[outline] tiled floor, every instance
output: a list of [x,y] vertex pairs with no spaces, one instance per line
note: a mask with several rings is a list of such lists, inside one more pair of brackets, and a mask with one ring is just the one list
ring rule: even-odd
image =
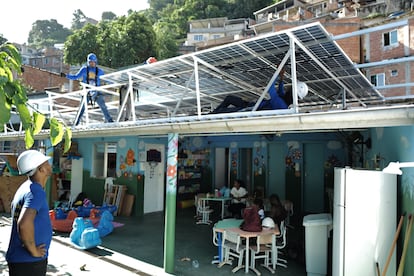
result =
[[[211,261],[218,252],[216,247],[212,244],[212,229],[213,225],[201,225],[195,223],[193,208],[177,209],[176,228],[175,255],[175,269],[174,274],[179,275],[230,275],[232,266],[226,265],[221,268],[217,268]],[[139,218],[132,218],[116,217],[115,221],[120,222],[126,225],[116,229],[114,233],[104,238],[103,245],[113,250],[152,264],[163,267],[164,213],[155,213]],[[288,260],[288,268],[277,267],[277,275],[281,276],[288,275],[306,275],[305,270],[303,246],[303,227],[300,226],[289,230],[289,234],[290,250],[285,250],[290,252]],[[198,260],[199,264],[199,268],[192,268],[192,262],[187,260]],[[271,275],[266,269],[259,268],[263,275]],[[244,274],[244,271],[239,270],[236,274]]]
[[[143,263],[133,261],[136,259],[162,268],[164,261],[164,214],[160,212],[146,215],[142,217],[115,217],[115,221],[125,225],[114,229],[111,234],[103,238],[101,247],[89,250],[85,253],[98,259],[121,267],[125,270],[134,271],[134,274],[145,275],[156,275],[160,273],[142,274],[135,271],[142,270]],[[212,225],[199,225],[195,223],[193,208],[177,209],[176,226],[175,257],[174,275],[230,275],[232,267],[228,265],[218,268],[210,262],[217,253],[217,249],[212,242]],[[305,269],[303,237],[303,226],[299,225],[289,231],[289,247],[286,251],[288,255],[288,268],[277,267],[276,276],[306,275]],[[63,241],[63,246],[68,240],[68,234],[56,234],[55,240]],[[199,268],[192,267],[192,260],[198,260]],[[268,271],[259,267],[263,275],[273,275]],[[245,275],[242,269],[234,274]],[[63,273],[47,275],[78,275]],[[118,256],[128,256],[123,258]]]

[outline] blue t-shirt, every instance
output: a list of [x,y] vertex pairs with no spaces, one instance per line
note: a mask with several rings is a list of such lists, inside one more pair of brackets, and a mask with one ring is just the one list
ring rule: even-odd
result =
[[[41,185],[28,179],[19,188],[16,193],[12,202],[12,229],[9,246],[6,256],[6,260],[11,263],[26,262],[36,262],[47,258],[53,232],[49,214],[49,209],[45,192]],[[43,244],[45,244],[46,254],[44,257],[34,257],[23,247],[23,243],[18,235],[17,226],[17,221],[23,207],[34,209],[38,212],[34,220],[34,234],[36,246]]]
[[285,94],[283,81],[279,82],[277,92],[276,89],[275,85],[276,79],[275,81],[271,87],[270,87],[268,92],[270,96],[270,99],[264,99],[259,105],[258,110],[270,110],[283,109],[287,109],[288,107],[287,103],[285,101],[282,97],[284,97]]
[[[104,72],[101,68],[88,66],[84,65],[76,74],[67,74],[66,78],[73,80],[77,80],[81,78],[83,83],[88,83],[88,79],[90,85],[99,86],[101,85],[101,81],[100,78],[103,74],[104,76]],[[95,82],[96,79],[96,84]]]

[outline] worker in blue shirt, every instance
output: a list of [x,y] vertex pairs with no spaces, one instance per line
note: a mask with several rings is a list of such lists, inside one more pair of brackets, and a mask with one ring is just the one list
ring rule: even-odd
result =
[[20,174],[28,176],[24,183],[20,185],[13,198],[11,205],[11,213],[12,223],[10,240],[6,255],[10,276],[21,276],[25,275],[38,276],[46,276],[49,250],[52,239],[53,232],[49,214],[49,209],[47,197],[45,190],[46,185],[52,173],[52,168],[49,162],[51,158],[36,150],[27,150],[20,154],[17,160],[17,166]]
[[[263,99],[256,110],[266,110],[287,109],[291,105],[293,101],[292,96],[292,92],[291,87],[285,91],[283,80],[283,71],[279,74],[279,78],[276,78],[269,90],[270,99]],[[211,113],[213,114],[218,113],[226,113],[240,111],[245,111],[250,110],[255,104],[255,102],[248,102],[237,96],[232,95],[228,95],[221,104],[216,107]],[[307,92],[307,87],[304,83],[299,82],[302,88],[303,84],[306,88],[306,89],[301,90],[298,93],[298,95],[301,99],[306,96]],[[279,82],[276,89],[276,83],[279,79]]]
[[[97,67],[98,60],[96,55],[94,53],[90,53],[87,57],[87,65],[85,65],[75,74],[67,74],[66,78],[73,80],[77,80],[82,78],[81,82],[88,84],[96,86],[100,86],[101,82],[100,77],[105,74],[102,69]],[[100,108],[105,118],[105,122],[114,122],[109,112],[105,103],[104,95],[99,91],[88,91],[88,98],[92,103],[96,102]],[[86,107],[82,104],[79,115],[76,122],[75,121],[75,126],[78,125],[83,115]]]

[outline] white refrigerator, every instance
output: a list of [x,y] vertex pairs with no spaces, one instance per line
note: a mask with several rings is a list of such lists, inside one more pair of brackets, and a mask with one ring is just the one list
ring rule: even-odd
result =
[[[334,195],[332,266],[332,276],[339,276],[377,275],[376,266],[377,261],[382,273],[393,241],[396,229],[396,212],[397,190],[396,175],[384,173],[380,171],[350,169],[346,168],[335,168]],[[386,275],[396,275],[396,254],[395,249]]]

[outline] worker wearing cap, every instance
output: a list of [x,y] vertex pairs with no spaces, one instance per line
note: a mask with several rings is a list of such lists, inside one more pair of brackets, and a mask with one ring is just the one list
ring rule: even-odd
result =
[[[292,92],[292,88],[290,85],[286,90],[284,84],[283,79],[284,69],[281,72],[270,87],[268,93],[270,95],[270,99],[263,99],[258,106],[257,110],[268,110],[287,109],[293,103]],[[218,105],[210,114],[222,113],[226,113],[240,111],[250,111],[255,106],[256,102],[249,102],[244,100],[240,97],[235,95],[227,95],[223,102]],[[308,92],[308,88],[306,84],[297,80],[298,91],[298,96],[301,100],[306,96]],[[276,83],[278,80],[278,84]]]
[[12,226],[9,246],[6,255],[10,276],[30,275],[35,276],[46,275],[47,267],[48,252],[52,237],[52,227],[49,215],[49,209],[46,194],[44,189],[48,179],[52,173],[52,169],[49,163],[50,157],[46,156],[37,150],[27,150],[20,154],[17,160],[17,164],[20,174],[28,176],[28,179],[19,187],[14,196],[11,206]]
[[[66,76],[66,78],[73,80],[77,80],[81,78],[83,83],[95,86],[100,86],[101,82],[100,77],[105,74],[101,68],[97,67],[98,60],[96,55],[94,53],[90,53],[87,57],[87,65],[85,65],[75,74],[62,74],[62,76]],[[104,116],[106,122],[114,122],[108,110],[105,102],[104,95],[99,91],[88,91],[88,99],[91,99],[92,103],[96,102],[100,108]],[[80,112],[76,122],[75,121],[75,126],[79,124],[85,110],[85,107],[82,101]]]

